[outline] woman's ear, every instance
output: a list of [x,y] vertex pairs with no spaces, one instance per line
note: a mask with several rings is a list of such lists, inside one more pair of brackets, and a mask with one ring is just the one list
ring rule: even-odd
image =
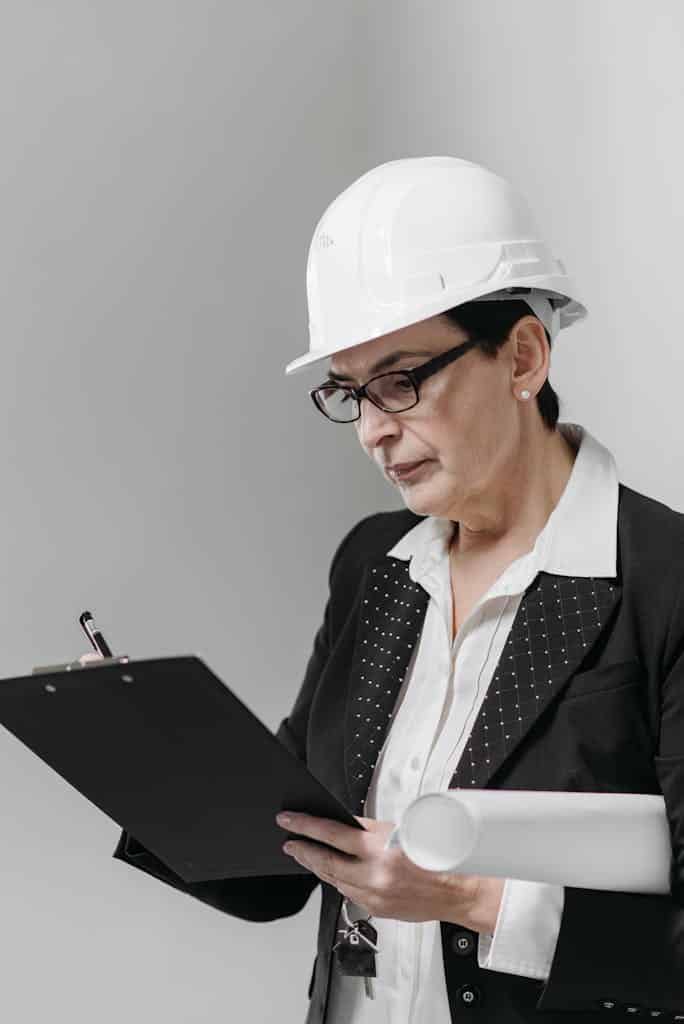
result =
[[530,315],[519,319],[511,330],[511,339],[513,370],[512,386],[517,395],[524,388],[534,394],[540,390],[548,376],[550,355],[550,349],[544,326],[537,317]]

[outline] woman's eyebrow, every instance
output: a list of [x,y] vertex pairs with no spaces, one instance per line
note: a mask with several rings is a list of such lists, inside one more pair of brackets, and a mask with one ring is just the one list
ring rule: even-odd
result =
[[[409,356],[429,357],[431,353],[422,351],[404,350],[398,350],[380,359],[367,370],[370,376],[394,364],[404,357]],[[331,369],[327,373],[328,379],[335,381],[353,381],[354,378]]]

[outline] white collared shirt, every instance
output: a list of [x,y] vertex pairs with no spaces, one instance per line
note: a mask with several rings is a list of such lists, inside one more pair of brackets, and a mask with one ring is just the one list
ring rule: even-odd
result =
[[[423,627],[397,699],[391,727],[376,763],[363,815],[397,824],[405,808],[421,794],[447,790],[504,647],[524,592],[540,570],[560,575],[610,577],[616,576],[618,479],[614,456],[580,425],[560,422],[557,426],[579,450],[564,491],[531,550],[512,562],[473,607],[452,641],[452,599],[448,548],[455,525],[448,519],[426,517],[400,539],[387,554],[410,562],[408,575],[430,594]],[[439,921],[409,922],[385,918],[371,919],[378,933],[373,1001],[366,996],[362,978],[339,976],[335,965],[326,1024],[450,1024]],[[560,929],[564,887],[507,878],[494,935],[479,934],[477,955],[479,967],[539,979],[547,979]],[[363,907],[350,905],[351,918],[367,916]]]

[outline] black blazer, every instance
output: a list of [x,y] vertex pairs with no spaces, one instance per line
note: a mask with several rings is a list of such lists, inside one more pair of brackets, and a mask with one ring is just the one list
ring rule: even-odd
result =
[[[514,1024],[544,1020],[557,1024],[634,1015],[684,1020],[684,514],[619,484],[617,579],[575,578],[577,600],[601,609],[591,633],[573,647],[550,681],[543,699],[525,706],[516,735],[489,747],[489,764],[483,758],[460,784],[517,790],[638,792],[664,795],[673,848],[670,895],[644,895],[566,887],[561,927],[549,978],[545,982],[477,967],[477,933],[441,921],[445,975],[453,1023]],[[359,782],[350,754],[355,708],[364,691],[361,658],[374,638],[363,616],[364,602],[392,600],[374,589],[378,574],[398,563],[384,554],[422,518],[407,510],[373,514],[357,524],[337,547],[329,572],[330,593],[303,682],[290,713],[279,726],[278,736],[354,814],[358,814],[370,780],[370,769]],[[186,884],[124,831],[113,855],[226,912],[245,919],[267,921],[298,913],[320,881],[313,875],[236,879]],[[323,1024],[328,1000],[332,948],[342,896],[325,882],[322,889],[317,952],[309,990],[308,1024]],[[543,600],[554,600],[552,589],[568,579],[541,572],[525,593],[513,626]],[[553,618],[556,639],[576,629],[570,608]],[[428,603],[423,588],[415,587],[412,610],[420,627]],[[362,761],[372,769],[371,748],[361,751]],[[396,698],[400,682],[394,682],[389,706]],[[481,712],[470,738],[483,726]],[[524,661],[517,669],[524,690]],[[547,638],[531,640],[542,647],[550,642]],[[377,751],[387,729],[377,737]]]

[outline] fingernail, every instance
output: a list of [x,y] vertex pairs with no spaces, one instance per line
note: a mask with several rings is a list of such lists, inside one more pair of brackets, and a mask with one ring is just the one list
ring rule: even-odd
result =
[[285,853],[291,855],[292,857],[292,844],[290,843],[285,843],[282,848]]
[[292,820],[291,815],[285,812],[282,812],[276,815],[276,822],[279,824],[286,825],[290,824]]

